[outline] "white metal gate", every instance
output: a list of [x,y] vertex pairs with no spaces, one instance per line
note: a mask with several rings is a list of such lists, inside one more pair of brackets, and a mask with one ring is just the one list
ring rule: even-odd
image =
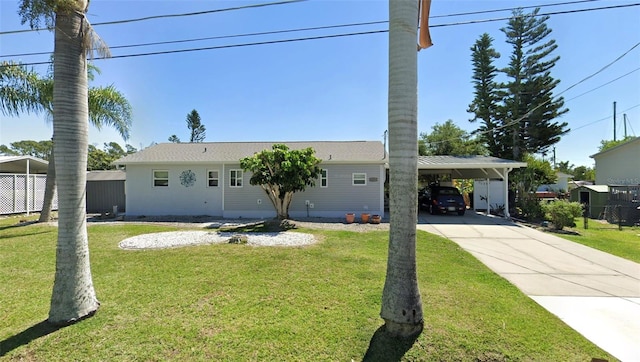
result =
[[[0,214],[4,214],[23,213],[35,211],[41,211],[45,192],[46,176],[37,174],[28,176],[24,174],[0,174]],[[56,210],[58,207],[57,193],[55,191],[52,209]]]

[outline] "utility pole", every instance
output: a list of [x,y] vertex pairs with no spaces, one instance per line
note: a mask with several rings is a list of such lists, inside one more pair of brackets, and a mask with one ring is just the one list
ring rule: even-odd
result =
[[623,115],[624,132],[624,139],[628,138],[627,137],[627,116],[625,112]]
[[613,141],[616,141],[616,103],[614,100],[613,105]]

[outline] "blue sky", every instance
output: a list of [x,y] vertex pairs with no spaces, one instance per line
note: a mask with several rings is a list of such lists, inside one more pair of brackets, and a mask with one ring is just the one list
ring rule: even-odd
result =
[[[172,133],[187,141],[186,115],[194,108],[198,111],[206,128],[206,141],[382,140],[387,126],[387,105],[388,33],[146,56],[117,58],[94,61],[102,72],[91,85],[115,85],[131,102],[134,112],[131,138],[126,142],[138,148],[165,141]],[[140,47],[117,48],[124,45],[388,20],[388,3],[384,1],[354,0],[310,0],[290,4],[111,25],[96,25],[95,30],[112,49],[113,56],[369,31],[387,30],[388,23],[373,25]],[[444,16],[459,13],[541,5],[541,13],[634,4],[640,1],[608,0],[549,6],[563,1],[528,0],[468,1],[433,0],[431,11],[431,33],[434,46],[419,53],[419,132],[429,132],[433,125],[451,119],[461,128],[471,131],[476,128],[466,110],[473,97],[471,54],[470,48],[482,33],[487,32],[495,39],[494,46],[503,55],[495,64],[499,67],[506,67],[510,50],[500,29],[506,25],[506,20],[468,24],[463,22],[509,17],[509,11],[460,16]],[[570,111],[561,118],[573,130],[556,145],[557,160],[591,167],[601,139],[613,139],[613,101],[617,103],[617,138],[623,135],[623,112],[627,118],[627,134],[640,137],[640,45],[605,70],[562,94]],[[606,66],[640,42],[640,5],[624,8],[553,15],[547,23],[559,46],[555,54],[562,57],[551,74],[560,81],[556,95]],[[259,1],[158,1],[92,0],[87,17],[92,24],[157,15],[187,13],[255,4]],[[5,57],[15,54],[53,51],[53,34],[43,31],[0,35],[0,60],[12,60],[26,63],[48,61],[49,55]],[[26,115],[19,118],[0,116],[0,145],[26,139],[45,140],[51,137],[52,125],[46,123],[43,116]],[[18,0],[0,0],[0,33],[29,27],[19,23]],[[90,129],[90,142],[98,146],[111,141],[126,143],[111,129]],[[33,67],[43,75],[47,72],[46,64]]]

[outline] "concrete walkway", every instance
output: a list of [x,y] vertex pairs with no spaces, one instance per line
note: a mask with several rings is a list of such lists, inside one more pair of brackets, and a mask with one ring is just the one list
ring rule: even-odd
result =
[[640,361],[640,264],[636,263],[527,227],[499,218],[469,212],[463,217],[448,215],[420,215],[418,229],[443,236],[457,243],[494,271],[505,278],[538,303],[595,344],[622,361]]

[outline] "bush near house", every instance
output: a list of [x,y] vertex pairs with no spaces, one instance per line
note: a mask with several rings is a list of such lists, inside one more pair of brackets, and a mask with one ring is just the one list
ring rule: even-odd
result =
[[577,202],[568,202],[563,200],[560,200],[541,205],[545,213],[545,218],[553,223],[555,230],[561,230],[566,226],[574,226],[574,219],[582,215],[582,205]]

